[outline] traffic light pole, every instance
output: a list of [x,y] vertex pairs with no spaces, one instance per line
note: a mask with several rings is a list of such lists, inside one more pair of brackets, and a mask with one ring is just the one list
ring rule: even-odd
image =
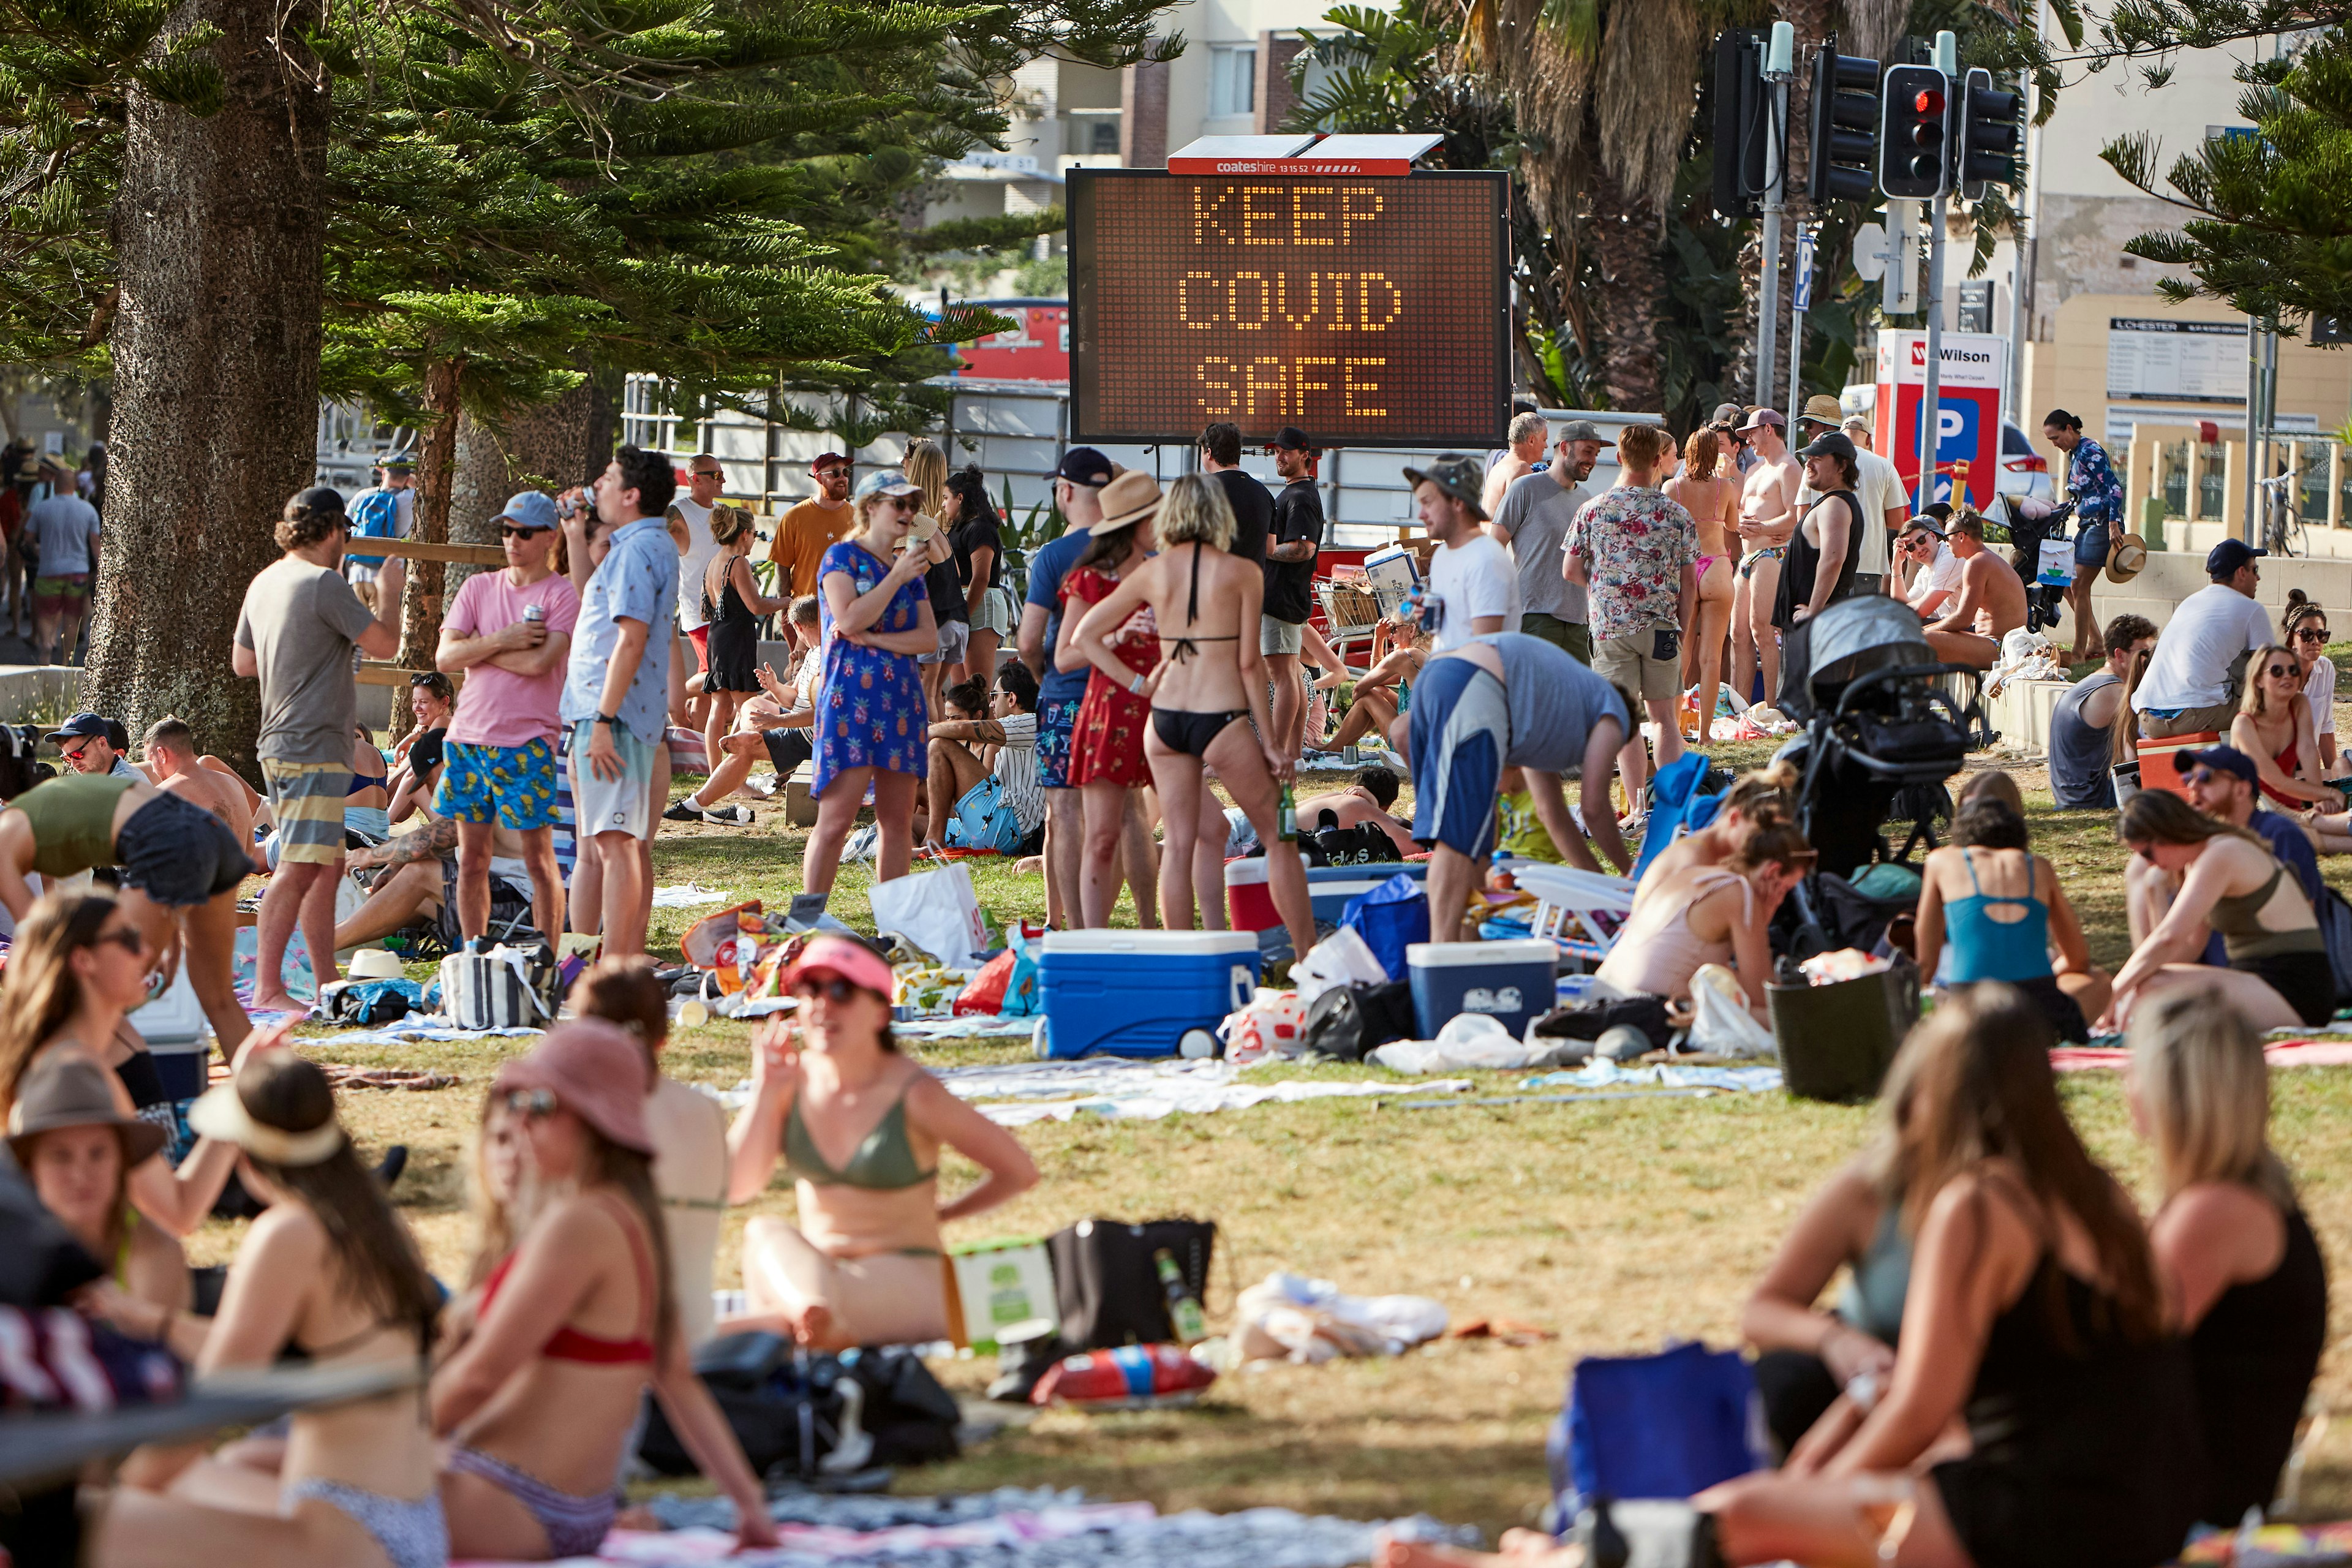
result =
[[1781,224],[1786,188],[1786,137],[1788,87],[1793,58],[1793,26],[1777,21],[1771,28],[1760,72],[1767,85],[1767,180],[1761,205],[1763,255],[1761,259],[1754,404],[1770,407],[1776,369]]
[[1929,216],[1925,384],[1920,412],[1918,508],[1923,510],[1935,500],[1935,471],[1940,428],[1939,379],[1944,286],[1944,252],[1948,195],[1940,193],[1934,198]]

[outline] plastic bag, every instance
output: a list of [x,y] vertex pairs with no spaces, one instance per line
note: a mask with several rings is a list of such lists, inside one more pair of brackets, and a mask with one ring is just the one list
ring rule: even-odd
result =
[[982,950],[986,934],[967,867],[953,863],[942,868],[876,883],[868,895],[877,931],[894,934],[949,968],[969,967]]
[[1007,934],[1008,947],[987,962],[954,1002],[953,1014],[958,1016],[977,1015],[1015,1017],[1034,1016],[1041,1008],[1036,960],[1029,941],[1018,927]]
[[1310,1005],[1319,994],[1336,986],[1381,984],[1391,978],[1359,931],[1344,926],[1317,943],[1293,968],[1291,977],[1301,1005]]
[[1366,1059],[1391,1070],[1418,1075],[1467,1069],[1511,1070],[1557,1065],[1583,1058],[1589,1049],[1584,1042],[1529,1037],[1524,1040],[1510,1036],[1497,1020],[1488,1015],[1461,1014],[1447,1022],[1435,1040],[1400,1040],[1375,1048]]
[[1392,1355],[1444,1333],[1449,1317],[1443,1304],[1426,1298],[1401,1295],[1367,1298],[1343,1294],[1333,1282],[1281,1271],[1239,1293],[1234,1343],[1242,1360],[1283,1359],[1312,1363],[1339,1356]]
[[1706,964],[1696,973],[1692,984],[1695,1020],[1690,1032],[1690,1045],[1697,1051],[1736,1058],[1772,1058],[1778,1055],[1770,1030],[1757,1020],[1748,1005],[1745,989],[1735,973],[1721,964]]
[[1303,1034],[1308,1008],[1298,993],[1261,989],[1251,1005],[1228,1016],[1216,1032],[1225,1045],[1224,1058],[1234,1065],[1245,1065],[1275,1056],[1294,1057],[1303,1053]]

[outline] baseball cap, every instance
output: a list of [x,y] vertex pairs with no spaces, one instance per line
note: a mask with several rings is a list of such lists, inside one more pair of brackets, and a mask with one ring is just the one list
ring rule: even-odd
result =
[[1801,415],[1801,420],[1834,426],[1842,425],[1844,416],[1838,400],[1833,395],[1815,395],[1807,399]]
[[651,1156],[655,1152],[643,1112],[654,1072],[645,1044],[619,1026],[597,1017],[562,1021],[549,1029],[535,1050],[502,1063],[494,1079],[493,1092],[544,1088],[556,1095],[560,1102],[613,1143]]
[[1786,420],[1778,411],[1768,408],[1759,408],[1737,428],[1741,433],[1747,433],[1766,426],[1778,429],[1785,429]]
[[1832,456],[1847,461],[1853,461],[1858,454],[1851,439],[1840,432],[1832,429],[1817,437],[1795,454],[1801,458],[1811,458],[1820,456]]
[[1734,427],[1741,418],[1741,405],[1727,402],[1717,405],[1708,422],[1710,425],[1727,429]]
[[2241,751],[2226,744],[2199,750],[2184,749],[2173,753],[2175,766],[2181,777],[2186,778],[2196,766],[2201,765],[2234,774],[2251,784],[2258,782],[2259,773],[2256,763]]
[[1482,477],[1473,460],[1460,454],[1443,454],[1425,469],[1404,468],[1402,473],[1410,484],[1417,487],[1422,482],[1433,483],[1451,499],[1463,505],[1479,521],[1486,521],[1487,515],[1481,502]]
[[829,973],[889,999],[895,995],[895,976],[886,961],[862,942],[836,936],[818,936],[803,947],[798,961],[783,978],[783,985],[788,992],[802,975],[813,973]]
[[295,504],[307,510],[347,515],[345,500],[341,492],[333,487],[322,485],[305,489],[295,498]]
[[1559,429],[1556,438],[1560,441],[1594,441],[1604,447],[1613,447],[1615,442],[1604,436],[1594,422],[1587,419],[1578,419],[1566,422]]
[[883,468],[870,472],[857,483],[854,492],[854,500],[862,500],[877,493],[893,496],[911,495],[917,493],[917,487],[908,480],[902,470],[896,468]]
[[854,460],[846,454],[833,450],[828,450],[813,458],[808,465],[808,471],[814,475],[820,468],[835,463],[849,464]]
[[45,741],[53,743],[68,739],[79,738],[107,739],[110,733],[110,726],[105,719],[93,711],[80,711],[71,716],[58,728],[43,737]]
[[509,499],[505,507],[492,521],[511,522],[520,527],[531,530],[554,530],[558,524],[556,506],[552,498],[537,489],[518,493]]
[[2205,564],[2209,577],[2219,580],[2231,576],[2252,560],[2267,555],[2267,550],[2252,547],[2242,541],[2231,538],[2223,540],[2210,551]]
[[1067,450],[1055,469],[1055,477],[1074,484],[1097,489],[1108,484],[1118,471],[1118,467],[1100,451],[1090,447],[1075,447]]
[[1320,449],[1313,445],[1302,428],[1294,425],[1282,426],[1276,433],[1271,444],[1273,449],[1313,452]]

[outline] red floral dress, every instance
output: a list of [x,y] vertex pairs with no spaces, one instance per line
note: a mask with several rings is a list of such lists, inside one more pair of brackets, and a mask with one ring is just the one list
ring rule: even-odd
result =
[[[1113,684],[1099,668],[1093,668],[1073,729],[1068,778],[1074,786],[1102,780],[1130,788],[1149,786],[1152,782],[1145,758],[1144,739],[1150,718],[1149,700]],[[1139,675],[1148,675],[1160,662],[1160,645],[1152,610],[1146,605],[1139,608],[1119,629],[1112,647],[1121,662]],[[1079,568],[1066,574],[1061,588],[1065,616],[1084,617],[1086,608],[1108,597],[1118,585],[1116,578],[1093,568]]]

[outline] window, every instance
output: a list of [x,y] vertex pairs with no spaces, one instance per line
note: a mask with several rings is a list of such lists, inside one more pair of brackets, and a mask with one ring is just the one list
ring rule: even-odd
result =
[[2220,443],[2200,444],[2199,448],[2197,518],[2200,521],[2218,521],[2223,518],[2227,483],[2225,447]]
[[2001,432],[2001,452],[2004,457],[2021,457],[2033,455],[2033,447],[2023,431],[2014,426],[2004,423]]
[[2331,447],[2327,442],[2299,442],[2295,447],[2299,479],[2297,507],[2302,519],[2307,525],[2318,526],[2326,524],[2327,515]]
[[1255,110],[1255,46],[1213,46],[1209,51],[1210,77],[1208,116],[1213,119],[1249,115]]
[[2188,479],[2189,458],[2189,444],[2185,440],[2163,444],[2158,452],[2159,482],[2167,517],[2184,518],[2188,515]]
[[1092,121],[1089,128],[1091,144],[1086,151],[1096,155],[1117,155],[1119,152],[1120,128],[1117,121],[1097,119]]

